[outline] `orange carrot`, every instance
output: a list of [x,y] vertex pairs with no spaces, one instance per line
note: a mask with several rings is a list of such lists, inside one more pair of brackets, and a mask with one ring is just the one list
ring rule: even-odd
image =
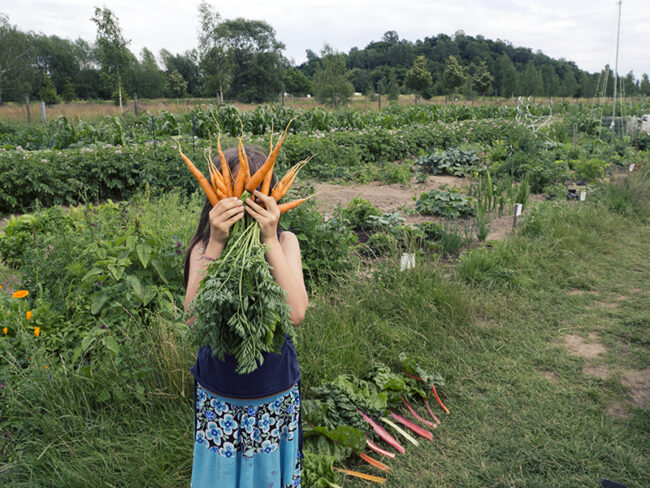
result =
[[271,193],[271,196],[277,201],[281,199],[284,196],[291,186],[297,174],[306,163],[310,160],[312,156],[311,156],[305,160],[301,161],[288,170],[284,177],[277,183],[275,187]]
[[361,458],[371,465],[377,468],[386,472],[390,472],[390,467],[387,465],[377,460],[362,452],[360,455]]
[[292,201],[280,204],[278,206],[280,213],[284,213],[296,207],[301,204],[307,200],[306,198],[301,198]]
[[348,475],[360,478],[366,480],[376,482],[381,484],[385,483],[388,479],[354,471],[336,467],[333,467],[334,470]]
[[181,156],[187,165],[189,169],[193,175],[197,180],[203,189],[206,195],[210,202],[214,206],[220,200],[213,189],[202,173],[201,173],[187,156],[182,153],[181,147],[179,142],[178,148]]
[[204,155],[209,169],[210,175],[210,179],[212,186],[215,191],[220,190],[222,194],[226,195],[227,191],[226,186],[221,176],[216,167],[212,161],[211,154],[210,150],[209,153]]
[[[284,133],[278,141],[275,147],[269,154],[265,162],[255,174],[251,178],[247,184],[246,189],[251,192],[259,185],[269,172],[272,172],[279,151],[287,135],[287,132],[289,127],[295,118],[290,120],[284,131]],[[270,177],[269,182],[270,184]]]
[[243,146],[242,138],[239,138],[238,150],[239,160],[239,170],[237,176],[235,180],[233,191],[234,192],[233,196],[240,197],[244,188],[244,184],[246,179],[247,167],[246,169],[247,160],[244,155],[245,153]]
[[220,141],[221,132],[219,131],[217,142],[218,155],[221,163],[221,170],[224,182],[226,186],[228,197],[233,196],[232,181],[229,166],[221,148]]

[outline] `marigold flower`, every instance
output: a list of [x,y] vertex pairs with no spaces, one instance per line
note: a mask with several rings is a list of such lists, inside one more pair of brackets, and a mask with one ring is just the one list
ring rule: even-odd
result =
[[8,331],[8,328],[6,327],[4,327],[3,330],[4,335],[7,335]]
[[29,320],[32,318],[32,311],[27,311],[26,314],[26,319]]
[[17,298],[23,298],[30,294],[29,293],[27,290],[16,290],[12,295],[12,297]]
[[34,335],[35,337],[39,337],[40,333],[40,328],[41,327],[38,326],[34,327]]
[[2,289],[2,285],[0,285],[0,289]]

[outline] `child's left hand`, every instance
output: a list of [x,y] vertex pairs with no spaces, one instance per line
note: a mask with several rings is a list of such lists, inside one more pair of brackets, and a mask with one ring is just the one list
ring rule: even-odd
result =
[[272,197],[265,195],[257,190],[253,192],[259,203],[253,202],[251,198],[246,199],[246,210],[258,223],[260,227],[260,238],[262,242],[269,240],[277,239],[277,228],[280,216],[280,211],[276,202]]

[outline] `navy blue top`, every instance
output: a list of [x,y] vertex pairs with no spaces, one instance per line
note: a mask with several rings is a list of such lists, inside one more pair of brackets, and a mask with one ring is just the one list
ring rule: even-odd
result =
[[[297,359],[296,350],[292,340],[285,335],[285,340],[280,353],[262,353],[264,360],[261,366],[251,373],[242,375],[235,372],[237,361],[233,355],[226,355],[223,362],[213,355],[210,346],[199,347],[196,363],[190,370],[199,384],[210,391],[225,396],[244,399],[258,398],[268,396],[288,389],[300,380],[301,374]],[[281,231],[278,229],[278,238]]]

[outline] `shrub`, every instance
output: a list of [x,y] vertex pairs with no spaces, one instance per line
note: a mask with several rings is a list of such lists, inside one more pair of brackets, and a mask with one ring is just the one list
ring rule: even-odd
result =
[[587,160],[581,160],[573,161],[572,164],[577,179],[584,180],[589,182],[603,178],[605,169],[609,164],[601,159],[596,158],[592,158]]
[[379,217],[383,215],[383,212],[377,207],[367,200],[360,197],[355,197],[349,202],[345,208],[340,211],[343,218],[347,219],[352,228],[363,231],[372,229],[373,222],[369,221],[370,217]]
[[427,156],[421,157],[416,161],[416,168],[421,171],[426,173],[435,175],[442,174],[448,174],[454,176],[466,176],[470,175],[479,169],[480,161],[475,152],[471,150],[467,151],[456,148],[452,148],[447,150],[434,153]]
[[442,190],[432,190],[426,193],[421,194],[416,203],[416,211],[422,215],[436,215],[448,218],[457,218],[465,216],[473,215],[475,211],[472,205],[472,198],[465,195],[454,189],[448,191]]

